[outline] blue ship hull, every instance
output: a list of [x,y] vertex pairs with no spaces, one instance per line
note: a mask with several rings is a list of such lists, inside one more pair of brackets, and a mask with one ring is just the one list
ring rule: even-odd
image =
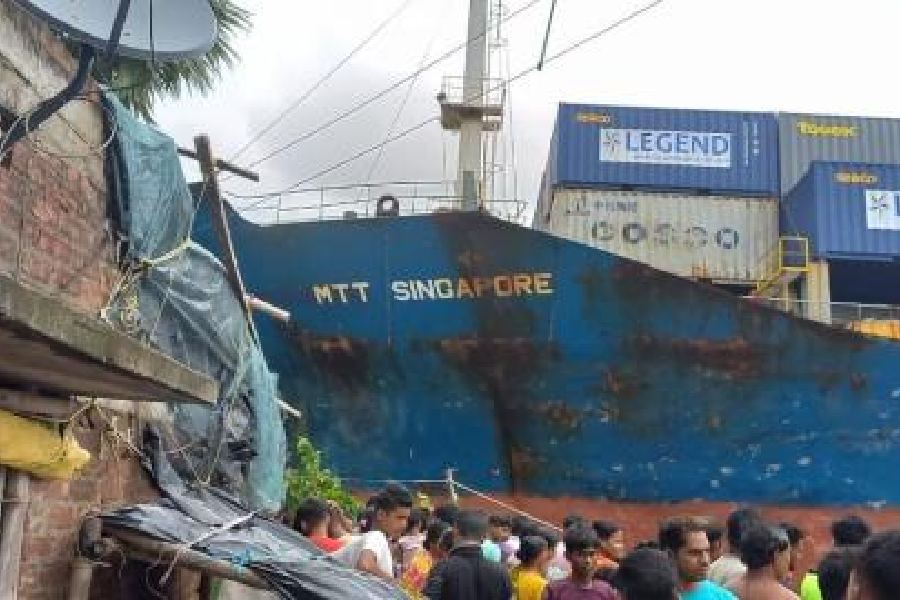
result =
[[[421,216],[257,226],[231,214],[230,225],[245,283],[252,293],[292,312],[288,327],[261,315],[255,319],[270,366],[279,373],[283,397],[303,411],[310,434],[340,474],[349,478],[435,479],[454,467],[460,480],[485,490],[542,496],[572,496],[656,502],[692,499],[808,504],[900,503],[900,420],[900,346],[811,323],[604,252],[478,214],[450,213]],[[195,226],[197,239],[214,247],[207,222]]]

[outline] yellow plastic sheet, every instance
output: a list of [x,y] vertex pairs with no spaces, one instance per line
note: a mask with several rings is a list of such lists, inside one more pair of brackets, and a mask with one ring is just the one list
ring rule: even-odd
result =
[[79,445],[74,436],[60,433],[59,428],[42,422],[20,417],[8,412],[0,410],[0,464],[41,477],[60,479],[70,479],[76,471],[85,466],[91,459],[90,453]]

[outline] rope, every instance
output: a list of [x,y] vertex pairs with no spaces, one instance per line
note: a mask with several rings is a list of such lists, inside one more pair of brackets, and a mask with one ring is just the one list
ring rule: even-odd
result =
[[104,421],[107,427],[107,431],[113,435],[118,441],[122,443],[137,456],[143,459],[147,459],[142,450],[136,447],[132,441],[120,433],[116,427],[101,408],[97,404],[92,404],[93,407],[98,416]]
[[82,137],[77,132],[67,121],[57,114],[69,127],[75,133],[88,148],[87,153],[77,154],[65,154],[52,152],[38,144],[36,139],[32,139],[28,134],[25,139],[29,146],[36,151],[51,157],[63,159],[77,159],[88,158],[93,156],[102,155],[113,141],[118,131],[119,123],[113,112],[108,108],[104,106],[102,102],[89,100],[87,96],[79,96],[72,100],[82,100],[91,103],[96,103],[100,109],[110,116],[110,122],[113,123],[108,136],[98,147],[93,147]]
[[491,497],[475,489],[453,480],[447,480],[447,483],[455,486],[464,491],[502,507],[506,510],[522,516],[526,517],[535,522],[558,531],[564,531],[561,527],[538,518],[528,513],[513,506]]
[[171,562],[168,568],[159,581],[160,585],[164,586],[173,572],[177,562],[182,554],[194,546],[211,538],[218,534],[229,530],[247,522],[257,515],[257,510],[250,513],[234,519],[221,525],[221,526],[211,530],[198,537],[193,541],[179,545],[174,554]]
[[0,143],[0,161],[3,161],[11,151],[11,147],[7,149],[6,145],[10,137],[12,132],[19,123],[24,120],[26,135],[27,136],[30,131],[29,121],[32,114],[37,108],[33,108],[17,118],[10,126]]
[[17,118],[9,128],[0,142],[0,162],[12,151],[12,147],[7,146],[11,133],[20,122],[24,121],[25,132],[24,141],[34,150],[51,157],[63,159],[79,159],[102,155],[115,138],[119,125],[118,121],[108,108],[103,106],[101,102],[92,100],[86,95],[75,96],[72,101],[78,100],[98,105],[105,112],[111,115],[111,121],[113,125],[110,129],[110,134],[99,146],[93,147],[69,121],[59,112],[50,115],[59,119],[73,132],[88,149],[86,153],[72,154],[55,153],[38,144],[32,135],[37,129],[31,130],[30,119],[35,111],[40,107],[42,101]]
[[141,264],[150,267],[155,267],[176,258],[188,249],[191,245],[192,239],[189,236],[171,250],[155,258],[143,258],[139,259]]
[[527,518],[535,522],[558,531],[563,531],[563,528],[536,517],[529,513],[509,504],[496,499],[470,486],[464,484],[452,478],[434,479],[373,479],[351,478],[339,478],[343,482],[354,482],[368,484],[433,484],[443,484],[458,488],[463,491],[497,505],[501,507],[505,510]]

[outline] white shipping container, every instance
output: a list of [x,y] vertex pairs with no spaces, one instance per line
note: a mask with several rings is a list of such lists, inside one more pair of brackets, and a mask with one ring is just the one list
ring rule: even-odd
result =
[[631,191],[554,189],[549,222],[540,228],[553,234],[619,255],[683,277],[709,279],[717,282],[748,283],[764,278],[764,258],[776,248],[778,239],[778,203],[776,199],[709,196],[697,196]]

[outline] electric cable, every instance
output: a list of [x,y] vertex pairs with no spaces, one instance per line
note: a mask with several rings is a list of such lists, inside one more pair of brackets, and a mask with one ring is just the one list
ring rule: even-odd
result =
[[[307,140],[343,121],[397,89],[422,73],[427,71],[451,57],[472,42],[486,35],[488,31],[483,31],[479,35],[456,46],[430,62],[425,66],[402,78],[313,129],[302,134],[248,164],[248,168],[255,167]],[[506,23],[544,0],[530,0],[527,4],[508,15],[503,19]]]
[[[413,91],[418,80],[418,73],[410,82],[405,95],[398,108],[388,129],[385,137],[390,137],[393,133],[411,97]],[[445,3],[444,10],[437,14],[437,21],[438,25],[427,44],[419,64],[419,69],[421,69],[427,61],[438,33],[439,27],[443,22],[446,11],[449,4]],[[375,156],[365,179],[366,183],[370,183],[371,179],[383,156],[384,152],[384,147],[382,147]]]
[[386,28],[411,4],[412,0],[405,0],[401,5],[376,27],[340,61],[280,113],[232,155],[226,160],[233,162],[270,131],[279,123],[308,99],[323,85],[328,81]]
[[[280,190],[261,194],[248,195],[230,194],[232,198],[247,199],[255,199],[259,201],[241,208],[238,212],[253,208],[265,199],[291,193],[299,187],[345,166],[389,144],[404,138],[432,123],[439,121],[441,116],[437,115],[418,123],[387,139],[382,142],[366,148],[311,175],[303,178],[291,185]],[[551,63],[639,17],[662,4],[666,0],[656,0],[639,8],[599,30],[574,42],[560,51],[546,58],[544,65]],[[506,84],[510,84],[538,70],[535,65],[521,71],[504,82],[465,99],[466,102],[471,102],[483,97]]]

